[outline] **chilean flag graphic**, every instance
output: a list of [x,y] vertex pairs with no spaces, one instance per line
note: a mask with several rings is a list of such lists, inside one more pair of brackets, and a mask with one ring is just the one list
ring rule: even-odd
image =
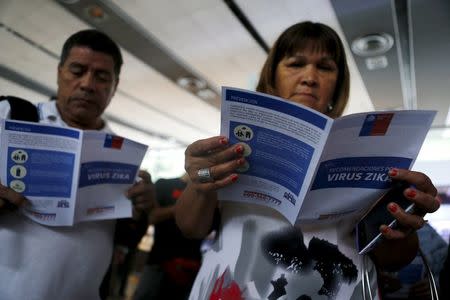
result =
[[107,134],[105,138],[104,147],[106,148],[119,149],[119,151],[122,147],[124,139],[123,137]]
[[392,113],[382,113],[378,114],[371,114],[367,115],[360,132],[359,136],[381,136],[385,135],[388,129],[394,114]]

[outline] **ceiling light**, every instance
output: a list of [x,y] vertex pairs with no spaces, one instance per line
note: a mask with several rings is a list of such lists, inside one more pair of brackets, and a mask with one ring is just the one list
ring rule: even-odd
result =
[[386,56],[377,56],[373,57],[369,57],[365,59],[365,63],[368,70],[374,70],[386,68],[388,65],[388,61]]
[[107,18],[107,14],[105,12],[103,8],[97,5],[91,5],[86,8],[86,12],[89,18],[96,22],[103,21]]
[[376,34],[371,34],[360,37],[356,39],[352,42],[351,47],[352,51],[357,55],[364,57],[381,55],[385,53],[391,49],[393,45],[394,41],[391,35],[384,33],[374,33]]
[[177,80],[177,84],[183,88],[193,93],[196,93],[201,90],[205,88],[206,88],[207,85],[205,81],[197,79],[198,78],[188,77],[182,77]]
[[217,94],[211,90],[209,89],[204,89],[200,90],[196,93],[198,97],[202,98],[203,100],[210,101],[214,100],[217,96]]

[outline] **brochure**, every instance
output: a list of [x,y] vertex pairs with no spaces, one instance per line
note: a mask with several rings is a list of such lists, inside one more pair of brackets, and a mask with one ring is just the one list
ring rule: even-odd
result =
[[93,220],[130,217],[132,213],[131,201],[125,197],[124,193],[136,180],[138,169],[147,150],[147,146],[125,138],[98,131],[84,131],[73,128],[58,127],[30,122],[7,120],[1,120],[0,149],[1,154],[0,167],[1,172],[0,177],[2,183],[7,186],[22,194],[29,200],[30,204],[22,208],[23,213],[31,219],[42,224],[54,226],[70,226],[77,222]]
[[242,143],[247,164],[238,170],[241,174],[237,182],[219,191],[219,201],[234,201],[264,205],[278,211],[293,224],[298,221],[311,221],[326,219],[336,219],[362,213],[390,187],[391,181],[387,173],[391,167],[411,169],[436,113],[435,111],[415,110],[372,112],[353,114],[334,119],[307,107],[271,95],[234,88],[224,87],[222,91],[221,124],[221,134],[228,137],[231,144]]

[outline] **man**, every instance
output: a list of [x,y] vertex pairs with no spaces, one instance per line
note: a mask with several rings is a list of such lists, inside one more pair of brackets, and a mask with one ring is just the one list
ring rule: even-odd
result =
[[[0,221],[0,299],[63,299],[67,300],[90,299],[99,299],[99,287],[111,258],[115,225],[115,220],[83,222],[70,227],[48,227],[33,222],[19,212],[5,208],[14,205],[19,207],[28,202],[25,198],[8,187],[0,185],[1,212]],[[95,130],[110,131],[102,116],[117,88],[122,61],[121,53],[117,45],[106,35],[95,30],[85,30],[74,34],[64,44],[57,72],[58,91],[56,101],[41,103],[37,106],[41,123]],[[139,176],[143,179],[135,184],[126,192],[126,196],[133,201],[133,218],[137,219],[146,216],[153,202],[153,189],[150,174],[140,171]],[[10,107],[7,101],[1,101],[0,106],[0,117],[6,118],[10,117]]]

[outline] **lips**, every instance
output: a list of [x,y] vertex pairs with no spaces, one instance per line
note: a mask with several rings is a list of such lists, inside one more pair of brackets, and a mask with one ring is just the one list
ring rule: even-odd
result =
[[299,97],[308,99],[317,100],[318,100],[317,98],[314,94],[306,92],[298,92],[294,93],[292,97]]
[[73,101],[89,104],[95,104],[95,101],[91,99],[87,98],[79,97],[72,97],[71,100]]

